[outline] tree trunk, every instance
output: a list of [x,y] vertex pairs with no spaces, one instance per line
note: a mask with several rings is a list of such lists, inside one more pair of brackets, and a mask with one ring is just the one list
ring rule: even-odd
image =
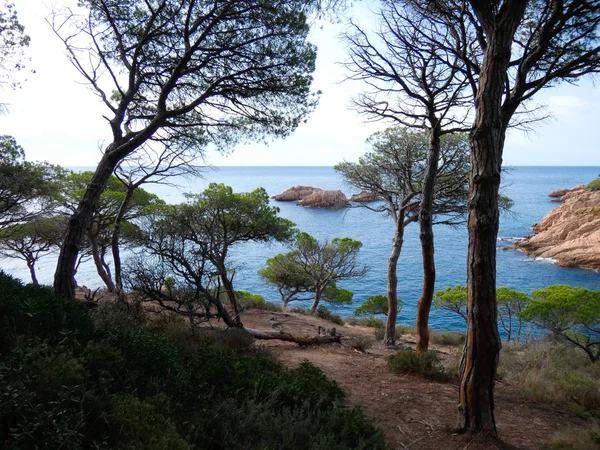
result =
[[231,280],[227,276],[225,267],[221,267],[219,270],[222,283],[234,312],[234,316],[233,319],[237,327],[243,327],[241,320],[240,313],[240,309]]
[[35,261],[29,261],[29,260],[26,262],[29,269],[33,285],[38,286],[39,284],[39,282],[38,282],[35,270]]
[[70,219],[66,237],[60,251],[54,278],[54,289],[56,294],[70,298],[74,298],[75,292],[75,282],[74,278],[75,266],[82,239],[91,223],[93,213],[105,188],[106,184],[116,165],[127,153],[120,157],[120,153],[111,150],[116,144],[111,144],[103,156],[75,212]]
[[122,222],[134,192],[135,188],[128,184],[125,197],[120,207],[117,215],[115,219],[111,243],[114,266],[115,287],[118,293],[122,295],[123,291],[122,274],[119,243]]
[[258,330],[247,328],[243,328],[256,339],[267,340],[279,340],[298,343],[300,345],[309,345],[335,342],[339,343],[341,339],[341,335],[337,334],[310,336],[296,336],[282,331],[272,330]]
[[428,350],[429,340],[429,333],[428,322],[431,306],[433,300],[436,274],[434,252],[433,216],[432,212],[440,151],[440,131],[436,124],[430,131],[427,164],[422,187],[423,195],[421,200],[419,214],[420,236],[424,276],[422,293],[418,302],[416,323],[417,339],[416,349],[419,354]]
[[395,231],[392,243],[392,250],[388,260],[387,275],[387,284],[388,312],[384,337],[384,343],[387,347],[395,345],[395,331],[397,319],[398,304],[397,291],[397,285],[398,281],[397,274],[397,263],[400,256],[403,242],[404,226],[404,220],[405,212],[401,210],[397,219]]
[[314,314],[320,302],[320,299],[322,295],[322,291],[319,289],[318,288],[315,292],[315,298],[312,305],[310,309],[310,312]]
[[113,282],[109,273],[105,270],[104,263],[99,253],[97,238],[90,233],[89,238],[91,244],[92,254],[93,260],[97,270],[98,274],[107,287],[109,293],[115,291],[115,286]]
[[523,15],[527,1],[506,1],[501,10],[502,20],[497,17],[490,19],[490,14],[495,15],[492,5],[486,2],[471,2],[479,19],[483,21],[487,42],[475,103],[476,117],[471,136],[471,157],[468,226],[469,241],[467,269],[468,296],[467,327],[467,339],[460,365],[459,408],[459,428],[473,433],[488,432],[497,436],[494,414],[494,382],[501,345],[497,322],[496,283],[496,242],[499,223],[498,197],[504,141],[507,123],[502,115],[502,101],[514,34]]

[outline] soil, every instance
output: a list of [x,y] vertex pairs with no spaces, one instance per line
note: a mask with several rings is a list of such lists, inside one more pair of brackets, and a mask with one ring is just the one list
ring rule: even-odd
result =
[[[433,382],[413,375],[395,375],[388,371],[385,357],[398,350],[385,348],[380,341],[373,340],[373,345],[364,351],[354,350],[351,345],[358,337],[374,337],[374,329],[351,326],[338,326],[316,317],[292,313],[285,313],[251,310],[243,313],[244,325],[251,328],[267,330],[273,329],[286,331],[299,336],[327,333],[333,326],[343,336],[341,344],[334,343],[309,346],[300,346],[294,343],[275,341],[257,341],[258,345],[268,347],[275,357],[292,368],[307,359],[325,372],[327,376],[337,381],[345,389],[349,403],[362,405],[367,414],[383,429],[390,446],[396,449],[433,449],[437,450],[456,449],[538,449],[543,444],[551,441],[557,432],[584,428],[590,425],[584,420],[555,409],[551,405],[536,403],[523,399],[515,387],[498,381],[495,389],[496,409],[496,423],[500,440],[482,435],[458,434],[453,431],[457,421],[458,389],[457,381],[446,383]],[[458,349],[450,347],[429,346],[438,352],[445,365],[456,367]],[[415,347],[414,335],[404,335],[399,338],[398,348]]]

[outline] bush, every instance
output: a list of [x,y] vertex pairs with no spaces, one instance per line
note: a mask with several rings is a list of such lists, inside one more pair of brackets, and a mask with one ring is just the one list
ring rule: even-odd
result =
[[61,341],[73,345],[79,343],[83,344],[92,337],[93,329],[93,324],[86,307],[82,302],[56,297],[49,288],[31,285],[25,285],[0,271],[0,353],[7,353],[15,343],[17,336],[22,335],[35,336],[53,343]]
[[[86,309],[78,309],[76,302],[55,299],[45,290],[44,300],[56,300],[56,306],[29,301],[20,304],[1,298],[3,324],[11,324],[10,352],[0,353],[0,447],[21,450],[40,448],[52,450],[74,450],[82,448],[145,450],[280,448],[309,449],[387,449],[382,433],[369,422],[359,408],[344,409],[344,392],[339,385],[325,376],[323,372],[306,361],[291,371],[264,353],[244,351],[252,348],[251,339],[243,330],[233,329],[211,333],[200,330],[191,330],[179,321],[166,317],[150,322],[127,316],[127,309],[112,306],[95,311],[96,329]],[[37,310],[63,311],[59,315],[65,328],[45,322],[38,315]],[[14,282],[13,298],[28,298],[31,289]],[[75,319],[86,325],[87,335],[79,331]],[[43,325],[37,337],[36,323]]]
[[243,308],[248,310],[252,309],[256,309],[272,311],[278,310],[277,305],[270,302],[266,302],[263,296],[258,294],[252,294],[246,291],[236,291],[236,297],[238,301]]
[[465,344],[466,338],[466,334],[460,332],[452,331],[444,331],[438,332],[434,330],[429,330],[430,339],[433,344],[451,346],[461,346]]
[[377,328],[385,328],[385,322],[379,319],[377,319],[373,316],[363,317],[359,318],[351,316],[351,317],[345,319],[345,323],[350,325],[366,327]]
[[316,315],[321,318],[325,320],[327,320],[334,323],[335,324],[342,326],[344,325],[344,322],[340,315],[331,313],[331,312],[328,308],[323,305],[320,305],[317,309],[316,311]]
[[391,355],[387,358],[388,364],[388,368],[393,372],[399,374],[416,374],[435,381],[448,381],[453,377],[446,371],[435,352],[430,351],[419,354],[412,350],[400,350],[395,355]]
[[498,372],[498,376],[516,386],[524,396],[533,400],[551,403],[565,408],[579,415],[600,417],[600,365],[591,362],[581,353],[573,351],[570,347],[550,339],[541,342],[524,345],[505,343],[501,351]]
[[593,191],[600,191],[600,178],[598,178],[589,183],[586,187],[586,189]]
[[239,328],[230,328],[225,330],[214,330],[210,335],[211,343],[216,346],[228,348],[236,351],[247,352],[254,346],[254,339],[246,330]]
[[356,335],[358,336],[353,336],[351,342],[351,347],[356,350],[361,351],[365,351],[373,345],[373,338],[369,336],[361,335]]
[[376,328],[375,331],[375,339],[379,341],[379,340],[383,340],[385,335],[385,328],[381,327],[382,328]]

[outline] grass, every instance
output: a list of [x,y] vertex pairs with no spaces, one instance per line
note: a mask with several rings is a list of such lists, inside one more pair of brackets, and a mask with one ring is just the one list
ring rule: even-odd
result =
[[600,417],[600,364],[590,362],[586,356],[555,340],[549,338],[541,342],[535,342],[527,345],[512,343],[503,343],[498,371],[498,377],[516,386],[523,395],[531,400],[553,404],[583,417]]

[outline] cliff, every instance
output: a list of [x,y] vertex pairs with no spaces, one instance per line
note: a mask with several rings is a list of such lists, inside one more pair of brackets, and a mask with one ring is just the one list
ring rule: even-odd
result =
[[556,259],[560,265],[568,267],[588,267],[600,270],[600,192],[587,190],[582,185],[571,189],[555,191],[549,195],[556,197],[562,204],[548,213],[539,224],[534,225],[533,229],[535,234],[514,245],[514,247],[521,249],[530,256]]

